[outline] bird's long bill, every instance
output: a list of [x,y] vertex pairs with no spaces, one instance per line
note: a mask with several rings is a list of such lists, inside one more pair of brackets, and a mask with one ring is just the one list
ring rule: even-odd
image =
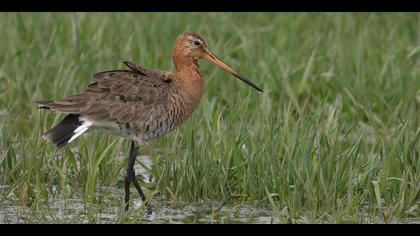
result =
[[208,60],[214,64],[220,67],[226,71],[242,81],[255,89],[260,92],[263,92],[263,90],[261,89],[252,82],[247,79],[242,75],[238,72],[233,69],[215,56],[211,53],[210,52],[206,52],[204,55],[204,58]]

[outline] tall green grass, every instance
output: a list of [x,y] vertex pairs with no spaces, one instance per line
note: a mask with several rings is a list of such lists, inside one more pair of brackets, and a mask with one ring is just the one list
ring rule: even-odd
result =
[[[152,184],[146,185],[149,199],[161,195],[164,200],[194,202],[210,200],[232,202],[258,201],[273,208],[281,222],[371,222],[420,217],[420,127],[420,14],[280,13],[87,13],[1,13],[0,18],[0,146],[0,185],[10,186],[1,195],[0,202],[16,198],[34,212],[41,211],[48,205],[47,199],[55,194],[63,198],[71,198],[76,194],[82,194],[86,203],[93,209],[102,203],[96,194],[100,186],[120,186],[128,152],[128,141],[100,132],[86,135],[67,148],[58,150],[41,138],[41,134],[61,119],[63,115],[37,110],[33,100],[58,98],[80,91],[88,84],[92,73],[108,69],[123,68],[118,59],[127,58],[147,67],[173,71],[171,51],[176,36],[186,30],[203,34],[213,52],[264,89],[264,93],[259,94],[206,61],[199,62],[206,77],[205,93],[197,110],[185,124],[174,132],[147,145],[140,152],[153,158],[154,165],[151,170]],[[43,218],[28,218],[29,222],[45,222]],[[116,221],[124,223],[123,213]]]

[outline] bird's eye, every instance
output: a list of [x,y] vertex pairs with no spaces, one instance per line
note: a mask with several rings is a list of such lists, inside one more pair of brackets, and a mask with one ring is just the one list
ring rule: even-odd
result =
[[196,40],[195,39],[194,43],[197,47],[198,46],[200,45],[200,41]]

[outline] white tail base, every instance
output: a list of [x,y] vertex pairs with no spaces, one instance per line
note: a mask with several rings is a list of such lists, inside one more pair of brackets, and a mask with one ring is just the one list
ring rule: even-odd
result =
[[82,121],[82,125],[77,128],[73,131],[74,135],[72,136],[68,142],[69,143],[71,142],[88,130],[93,124],[93,123],[86,119],[82,117],[79,117],[79,120]]

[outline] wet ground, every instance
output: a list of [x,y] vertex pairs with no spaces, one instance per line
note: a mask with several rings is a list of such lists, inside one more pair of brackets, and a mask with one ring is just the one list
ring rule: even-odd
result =
[[[120,222],[137,223],[261,223],[266,224],[279,222],[274,212],[270,209],[253,206],[251,203],[245,204],[226,205],[219,202],[186,203],[182,202],[165,203],[163,206],[162,202],[156,203],[158,199],[153,199],[154,205],[152,215],[142,214],[142,204],[141,200],[134,200],[134,205],[127,216],[123,211],[122,202],[123,191],[115,188],[103,190],[103,192],[108,192],[107,196],[103,198],[103,202],[87,205],[82,197],[73,199],[57,198],[50,198],[47,203],[38,203],[29,207],[23,206],[16,200],[5,199],[1,200],[0,213],[0,223],[115,223]],[[127,220],[123,220],[124,216]]]
[[[276,213],[269,205],[263,205],[253,202],[222,203],[209,201],[194,203],[187,203],[179,201],[166,202],[158,196],[153,197],[151,203],[153,210],[152,215],[144,214],[144,208],[133,188],[131,209],[128,213],[124,212],[123,200],[124,190],[117,186],[110,188],[98,188],[98,194],[93,203],[87,203],[82,192],[74,194],[70,199],[64,196],[54,188],[48,196],[48,200],[36,200],[29,206],[25,206],[9,191],[11,186],[0,186],[0,223],[122,223],[250,223],[259,224],[282,223],[329,223],[328,219],[321,219],[314,222],[303,217],[295,221],[289,219],[281,222]],[[365,219],[362,223],[411,223],[420,224],[420,218],[385,221],[378,218],[373,220]],[[142,175],[144,180],[149,180],[148,172],[138,164],[135,167],[137,175]],[[139,156],[138,160],[150,169],[152,163],[147,156]],[[287,214],[287,210],[279,214]],[[350,221],[348,223],[360,223]]]
[[[26,206],[22,205],[18,198],[14,197],[12,193],[7,194],[11,186],[0,186],[0,223],[261,223],[265,224],[270,223],[280,223],[274,212],[269,206],[265,207],[258,206],[254,203],[227,204],[220,202],[213,202],[187,203],[178,201],[174,202],[167,202],[160,200],[158,196],[154,196],[151,202],[153,209],[152,215],[143,214],[143,204],[136,194],[134,189],[132,189],[132,208],[127,215],[124,211],[123,200],[124,192],[123,188],[118,187],[106,188],[99,188],[97,196],[94,203],[86,203],[83,193],[76,193],[70,199],[65,197],[53,188],[47,201],[36,201],[30,206]],[[139,164],[135,164],[136,175],[142,175],[145,182],[149,179],[149,173]],[[145,166],[151,169],[152,161],[146,156],[140,156],[137,159]],[[123,172],[120,176],[124,176]]]
[[[0,224],[17,223],[99,223],[103,224],[110,223],[189,223],[245,223],[262,224],[285,223],[329,223],[329,218],[312,221],[303,217],[294,221],[280,221],[274,210],[267,206],[262,206],[252,202],[233,204],[232,203],[226,204],[219,202],[202,202],[198,203],[172,202],[161,201],[158,196],[152,199],[153,213],[150,215],[144,213],[144,208],[141,200],[133,198],[132,207],[128,213],[124,213],[123,200],[124,190],[117,188],[104,188],[99,191],[104,194],[94,203],[86,203],[81,192],[79,197],[68,199],[59,195],[53,196],[46,202],[39,202],[35,203],[31,206],[23,206],[18,200],[12,197],[0,199]],[[365,223],[420,224],[420,217],[415,218],[403,219],[384,220],[379,216],[375,219],[369,219],[365,217],[359,222],[353,220],[347,221],[343,223]],[[4,186],[0,186],[0,192],[5,192],[8,187]]]

